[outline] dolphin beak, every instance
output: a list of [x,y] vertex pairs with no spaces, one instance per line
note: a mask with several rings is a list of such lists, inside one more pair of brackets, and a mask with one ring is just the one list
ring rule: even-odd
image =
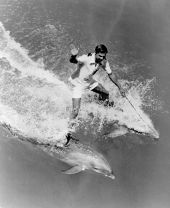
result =
[[113,174],[108,177],[114,180],[115,178],[115,176]]
[[115,178],[114,173],[113,175],[113,170],[110,174],[106,175],[108,177],[114,180]]
[[156,131],[155,130],[152,134],[154,140],[159,140],[159,133]]

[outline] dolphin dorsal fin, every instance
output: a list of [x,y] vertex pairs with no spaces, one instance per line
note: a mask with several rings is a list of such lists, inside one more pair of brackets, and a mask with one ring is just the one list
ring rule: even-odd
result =
[[81,166],[77,166],[79,165],[75,166],[71,168],[70,168],[67,170],[63,171],[63,173],[68,174],[75,174],[80,172],[84,170],[85,169]]

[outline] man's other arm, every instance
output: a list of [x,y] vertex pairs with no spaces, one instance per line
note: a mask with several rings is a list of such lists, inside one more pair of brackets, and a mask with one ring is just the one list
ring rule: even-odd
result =
[[117,77],[113,74],[108,61],[106,61],[105,68],[106,72],[107,72],[110,79],[118,88],[122,96],[125,97],[125,91],[124,90],[119,83]]

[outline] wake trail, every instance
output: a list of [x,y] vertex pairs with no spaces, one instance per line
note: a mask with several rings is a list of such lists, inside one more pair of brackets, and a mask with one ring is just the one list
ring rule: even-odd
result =
[[43,66],[29,58],[28,53],[21,45],[11,38],[1,23],[0,28],[0,75],[1,73],[0,82],[0,122],[8,124],[14,129],[21,132],[24,135],[30,137],[36,137],[42,140],[50,139],[60,143],[60,135],[62,131],[68,128],[68,119],[70,110],[69,109],[71,105],[71,92],[64,82],[60,81],[58,77],[52,73],[44,70]]

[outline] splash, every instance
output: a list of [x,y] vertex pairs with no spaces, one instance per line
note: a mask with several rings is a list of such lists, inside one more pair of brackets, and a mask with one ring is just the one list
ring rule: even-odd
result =
[[[59,145],[66,141],[64,136],[68,129],[68,122],[71,109],[71,91],[67,85],[60,80],[58,76],[45,69],[43,62],[33,61],[29,56],[27,51],[11,37],[9,32],[7,32],[2,24],[0,24],[0,122],[11,126],[12,129],[19,132],[24,136],[37,138],[43,142],[54,142]],[[104,125],[108,124],[115,128],[111,130],[110,136],[113,137],[123,135],[127,133],[131,129],[137,132],[146,133],[158,137],[158,133],[154,128],[153,124],[149,116],[144,113],[141,108],[142,104],[141,94],[144,94],[148,88],[150,80],[142,86],[135,85],[135,82],[132,83],[122,80],[121,83],[125,88],[129,85],[127,97],[128,96],[136,110],[133,109],[127,99],[121,97],[115,86],[108,81],[106,77],[99,73],[96,77],[97,80],[103,84],[110,93],[110,97],[115,103],[114,107],[107,108],[100,104],[95,102],[93,92],[88,93],[83,97],[81,111],[78,120],[76,131],[82,133],[82,127],[85,134],[89,133],[91,137],[102,133]],[[92,111],[93,117],[89,116]],[[89,98],[93,100],[89,103]],[[142,120],[138,114],[143,118]]]
[[0,82],[0,119],[1,123],[9,124],[14,129],[16,129],[26,136],[31,137],[36,137],[42,140],[45,139],[52,140],[60,142],[60,135],[68,126],[69,109],[71,105],[71,93],[67,86],[55,75],[49,72],[44,70],[43,65],[40,65],[39,62],[35,62],[29,58],[27,51],[20,46],[15,40],[11,38],[1,23],[0,28],[0,75],[1,73]]
[[[85,118],[89,113],[89,108],[91,113],[92,111],[94,115],[92,119],[91,124],[96,124],[92,126],[91,125],[87,127],[87,124],[89,121],[86,124],[86,130],[89,128],[91,132],[96,135],[96,130],[100,132],[103,127],[103,124],[108,123],[112,124],[109,126],[114,126],[113,131],[109,129],[110,132],[108,134],[109,137],[115,137],[123,135],[129,132],[133,132],[147,135],[151,136],[155,138],[159,138],[159,134],[154,127],[150,117],[142,110],[142,106],[146,105],[145,99],[145,95],[150,91],[151,93],[151,87],[155,81],[155,79],[147,80],[143,83],[137,81],[133,81],[129,82],[124,80],[119,80],[124,89],[127,89],[126,97],[122,99],[122,97],[115,86],[109,82],[108,78],[103,74],[99,74],[94,78],[104,85],[106,89],[110,92],[110,99],[114,101],[115,103],[114,107],[106,108],[101,105],[97,105],[92,102],[87,104],[85,108],[81,111],[82,117]],[[97,128],[92,128],[95,126]],[[151,96],[150,99],[151,101]]]

